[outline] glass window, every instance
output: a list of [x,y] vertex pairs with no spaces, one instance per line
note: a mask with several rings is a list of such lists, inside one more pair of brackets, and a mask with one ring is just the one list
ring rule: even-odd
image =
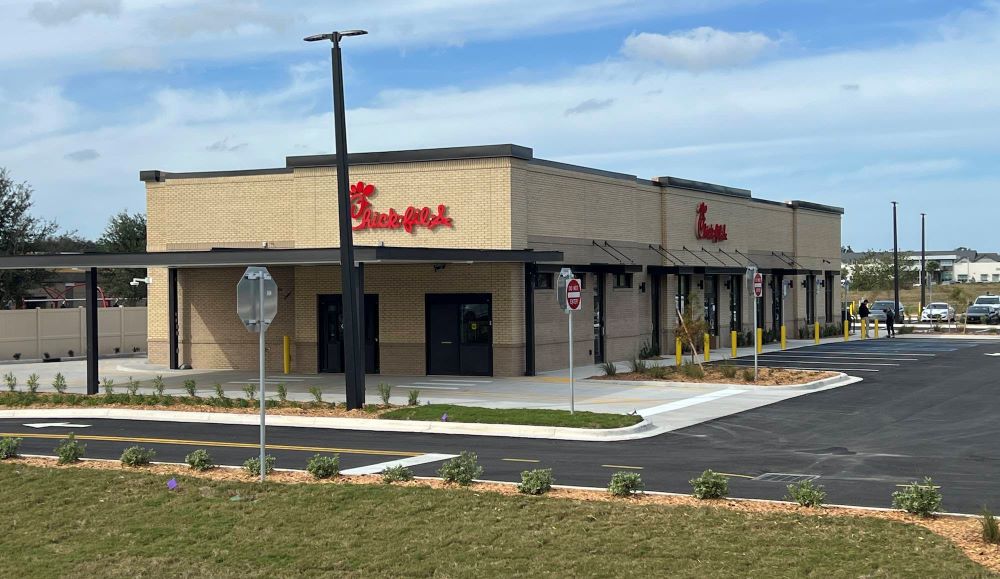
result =
[[996,282],[1000,282],[1000,274],[992,274],[992,281]]
[[553,289],[554,277],[554,273],[536,273],[534,280],[534,289]]
[[987,282],[988,280],[988,274],[980,274],[980,281],[983,282]]
[[461,339],[463,344],[481,343],[488,344],[490,341],[490,327],[489,304],[481,303],[474,304],[461,304],[462,334]]
[[614,274],[614,280],[613,287],[617,289],[627,288],[631,288],[633,285],[633,274],[629,273]]

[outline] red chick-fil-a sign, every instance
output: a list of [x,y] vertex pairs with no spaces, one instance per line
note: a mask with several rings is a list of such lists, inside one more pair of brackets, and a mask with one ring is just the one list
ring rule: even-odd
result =
[[706,218],[708,207],[706,203],[702,202],[697,206],[697,230],[696,235],[698,239],[707,239],[716,242],[727,240],[728,236],[725,224],[708,224]]
[[439,205],[435,214],[429,207],[417,208],[409,205],[401,214],[392,208],[387,212],[383,213],[374,210],[369,198],[375,191],[375,185],[359,182],[350,186],[351,216],[357,222],[352,230],[381,229],[401,229],[412,234],[415,227],[424,227],[433,230],[440,226],[452,228],[453,224],[451,218],[446,216],[447,209],[445,205]]

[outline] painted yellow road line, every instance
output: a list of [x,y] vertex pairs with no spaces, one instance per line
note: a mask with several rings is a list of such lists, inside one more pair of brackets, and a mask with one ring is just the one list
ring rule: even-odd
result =
[[730,473],[720,472],[716,472],[716,474],[718,474],[729,477],[736,477],[740,478],[753,479],[757,477],[755,477],[750,475],[746,475]]
[[[259,448],[259,443],[241,443],[237,442],[137,437],[128,437],[74,434],[77,440],[92,441],[128,442],[156,444],[167,444],[193,446],[227,447],[234,448]],[[272,444],[266,444],[267,449],[333,453],[415,457],[426,453],[416,452],[376,450],[322,447]],[[9,437],[47,439],[65,439],[67,434],[17,433],[0,433],[0,436]]]
[[611,468],[631,469],[634,470],[641,470],[644,468],[640,466],[617,465],[607,464],[603,464],[602,467]]
[[510,458],[503,458],[502,461],[516,462],[535,463],[539,463],[540,461],[541,460],[532,459]]

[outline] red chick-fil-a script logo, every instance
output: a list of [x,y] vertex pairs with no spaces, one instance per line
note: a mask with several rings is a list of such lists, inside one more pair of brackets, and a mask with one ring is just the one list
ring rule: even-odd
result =
[[703,201],[697,208],[697,230],[696,235],[698,239],[707,239],[716,242],[727,240],[728,236],[725,224],[708,224],[706,218],[708,207]]
[[369,197],[375,193],[375,185],[359,182],[350,186],[351,216],[357,222],[352,230],[381,229],[402,229],[411,234],[415,227],[424,227],[433,230],[440,226],[453,227],[452,219],[446,216],[447,209],[445,205],[438,205],[435,214],[429,207],[417,208],[413,206],[408,207],[401,213],[391,208],[385,213],[373,210]]

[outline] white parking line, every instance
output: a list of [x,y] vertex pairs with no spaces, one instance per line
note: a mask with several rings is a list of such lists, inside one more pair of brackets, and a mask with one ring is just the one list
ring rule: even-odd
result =
[[[837,366],[825,368],[820,368],[804,366],[790,366],[795,362],[777,362],[781,366],[774,366],[780,368],[820,371],[839,371],[846,372],[850,371],[867,372],[879,372],[879,369],[863,368],[848,368]],[[752,360],[730,360],[730,362],[736,362],[739,367],[752,367]]]
[[419,386],[425,389],[450,390],[459,390],[459,387],[453,387],[441,386],[428,383],[415,383],[407,385],[401,385],[401,387],[415,386]]
[[[787,363],[807,363],[836,366],[846,363],[844,362],[824,362],[820,359],[813,358],[808,360],[792,359],[779,356],[768,356],[770,357],[761,358],[761,360]],[[897,363],[860,362],[856,365],[869,366],[901,366]]]
[[779,354],[768,354],[761,356],[761,359],[769,359],[773,356],[801,358],[808,359],[836,359],[859,360],[877,360],[900,361],[919,361],[919,358],[900,358],[878,357],[844,356],[828,356],[821,354],[802,354],[783,353]]
[[712,392],[689,398],[644,409],[639,411],[639,416],[646,417],[709,402],[723,398],[746,392],[746,390],[736,389],[733,388]]
[[448,454],[436,454],[430,453],[412,457],[379,463],[340,471],[344,475],[353,475],[376,474],[380,473],[388,468],[396,466],[404,466],[409,467],[434,462],[451,459],[458,455]]
[[903,352],[893,351],[881,351],[883,350],[875,351],[841,349],[841,350],[832,351],[836,353],[846,353],[857,352],[867,354],[881,354],[888,355],[911,356],[936,357],[938,354],[926,353]]
[[445,383],[469,383],[488,384],[494,382],[491,380],[473,380],[471,379],[467,380],[445,379],[430,379],[434,382]]

